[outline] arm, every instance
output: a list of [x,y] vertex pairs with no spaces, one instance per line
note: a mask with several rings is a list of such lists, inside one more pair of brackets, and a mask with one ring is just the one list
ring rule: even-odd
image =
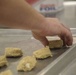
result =
[[46,36],[51,36],[58,35],[67,45],[71,45],[73,40],[72,35],[69,29],[62,25],[58,20],[59,19],[53,18],[46,18],[40,14],[35,10],[27,3],[26,4],[25,0],[0,0],[0,24],[5,25],[9,27],[21,29],[25,29],[33,31],[32,32],[34,37],[39,40],[46,46],[48,43],[48,39],[47,41]]
[[0,0],[0,23],[3,25],[7,25],[5,26],[16,28],[25,29],[34,30],[35,29],[36,30],[41,28],[40,24],[44,21],[45,18],[35,10],[24,0]]

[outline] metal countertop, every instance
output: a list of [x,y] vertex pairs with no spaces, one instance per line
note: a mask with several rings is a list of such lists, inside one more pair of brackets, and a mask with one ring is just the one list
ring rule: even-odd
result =
[[[23,30],[9,29],[0,29],[0,55],[3,55],[6,47],[17,47],[22,49],[23,53],[23,58],[25,56],[32,55],[35,50],[43,48],[43,45],[38,41],[34,39],[33,38],[30,32],[25,31]],[[61,49],[53,50],[52,53],[53,53],[53,57],[51,58],[50,58],[43,60],[37,60],[38,62],[35,68],[35,69],[30,72],[17,72],[16,67],[17,69],[17,65],[19,61],[19,59],[20,61],[22,57],[20,58],[9,58],[8,60],[9,64],[8,67],[1,68],[0,71],[1,72],[5,70],[6,70],[10,69],[13,73],[15,75],[26,75],[24,74],[29,75],[35,75],[45,68],[47,66],[58,57],[67,50],[67,48],[63,48]]]
[[[19,47],[23,49],[25,49],[26,52],[24,53],[27,55],[31,55],[33,51],[43,47],[40,42],[32,38],[31,32],[30,31],[26,31],[25,29],[25,31],[23,30],[9,29],[0,29],[0,54],[1,56],[4,52],[5,47],[12,47],[10,46],[15,47]],[[76,28],[76,24],[75,26],[76,22],[76,5],[71,5],[73,6],[67,5],[65,3],[65,7],[63,11],[62,9],[62,11],[52,15],[52,17],[57,17],[64,23],[69,27],[72,28]],[[50,59],[44,60],[44,62],[47,61],[49,62],[45,63],[42,68],[40,67],[41,68],[36,68],[38,69],[34,71],[37,72],[41,71],[43,68],[44,68],[54,60],[65,51],[67,50],[63,49],[65,50],[61,49],[63,50],[57,50],[55,54],[54,52],[55,55],[54,58]],[[4,70],[9,69],[13,70],[13,72],[16,72],[16,75],[17,75],[17,72],[14,70],[12,68],[11,64],[14,65],[18,64],[17,63],[16,61],[19,61],[20,59],[15,60],[13,59],[14,60],[8,59],[10,64],[11,65],[7,68],[0,70],[0,71]],[[41,66],[43,64],[43,60],[40,64]],[[19,75],[23,75],[21,74],[25,75],[25,73],[20,74],[22,73],[18,74]],[[32,75],[30,73],[32,72],[30,72],[29,75]],[[51,60],[50,62],[48,61]],[[38,62],[40,62],[39,60]]]

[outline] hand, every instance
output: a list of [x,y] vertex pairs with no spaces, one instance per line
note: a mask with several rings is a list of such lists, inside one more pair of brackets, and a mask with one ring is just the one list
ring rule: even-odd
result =
[[46,20],[43,24],[42,27],[43,25],[42,30],[38,31],[32,31],[33,36],[38,40],[45,46],[48,45],[49,42],[48,41],[46,37],[47,36],[53,36],[57,35],[63,40],[65,44],[69,46],[72,45],[73,40],[71,31],[70,30],[70,29],[61,24],[58,19],[54,18],[46,18]]

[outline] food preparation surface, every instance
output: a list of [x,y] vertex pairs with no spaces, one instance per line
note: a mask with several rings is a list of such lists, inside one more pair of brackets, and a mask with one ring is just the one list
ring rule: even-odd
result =
[[[3,55],[4,53],[4,51],[6,47],[17,47],[22,49],[23,53],[23,57],[27,56],[30,55],[32,55],[33,52],[38,49],[43,48],[43,46],[40,42],[36,40],[31,38],[33,36],[29,35],[24,35],[26,36],[22,35],[16,35],[18,34],[14,35],[2,35],[0,38],[0,55]],[[43,60],[37,60],[38,62],[36,66],[32,71],[28,72],[19,72],[16,70],[18,63],[21,59],[22,57],[20,58],[8,58],[9,63],[8,67],[0,68],[0,72],[10,69],[13,73],[15,75],[35,75],[45,68],[46,67],[58,57],[68,49],[69,48],[61,48],[63,49],[52,50],[53,56],[52,58],[48,58]]]
[[49,65],[43,70],[39,73],[36,75],[76,75],[76,44],[74,45],[73,45],[65,52],[54,61],[51,63],[49,64],[51,65]]

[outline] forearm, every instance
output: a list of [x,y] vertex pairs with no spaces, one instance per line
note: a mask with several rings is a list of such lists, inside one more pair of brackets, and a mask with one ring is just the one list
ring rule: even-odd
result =
[[41,28],[44,26],[41,26],[43,22],[44,20],[45,22],[45,18],[41,15],[35,10],[27,3],[26,4],[25,0],[2,0],[0,3],[0,23],[3,25],[5,25],[9,27],[15,28],[26,29],[35,30],[36,28],[36,30]]

